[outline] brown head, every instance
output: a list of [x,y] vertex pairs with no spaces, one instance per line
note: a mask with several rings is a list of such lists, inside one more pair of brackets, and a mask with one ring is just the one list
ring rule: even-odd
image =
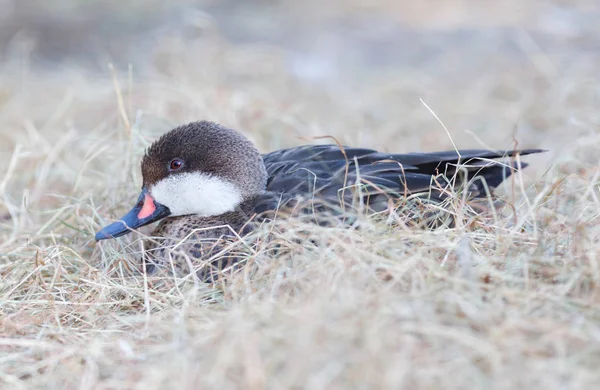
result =
[[203,216],[216,216],[235,209],[241,202],[264,191],[266,187],[267,173],[261,156],[252,143],[239,133],[212,122],[202,121],[187,124],[171,130],[151,145],[143,158],[141,166],[143,179],[142,192],[135,207],[120,220],[106,227],[96,234],[96,240],[115,237],[128,233],[132,229],[151,223],[167,216],[176,216],[192,214]]

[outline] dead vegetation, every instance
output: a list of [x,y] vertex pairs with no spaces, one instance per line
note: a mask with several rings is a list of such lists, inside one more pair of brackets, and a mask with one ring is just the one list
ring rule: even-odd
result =
[[[519,34],[526,61],[517,66],[501,53],[485,61],[481,72],[462,71],[452,57],[433,66],[340,72],[332,82],[307,82],[291,73],[284,49],[263,44],[232,44],[219,35],[218,30],[189,41],[172,35],[159,40],[143,66],[129,70],[119,66],[97,73],[70,65],[49,71],[28,64],[22,51],[5,58],[0,76],[0,379],[3,388],[208,388],[281,389],[388,388],[431,389],[596,388],[600,381],[599,241],[598,86],[594,55],[583,51],[571,58],[568,66]],[[402,152],[453,148],[445,131],[420,101],[421,97],[442,121],[458,147],[540,147],[552,150],[543,156],[528,156],[531,166],[500,189],[505,212],[490,218],[470,216],[453,228],[434,231],[389,226],[382,222],[363,221],[361,230],[313,226],[294,219],[263,226],[242,272],[211,287],[188,278],[148,278],[134,270],[140,248],[134,236],[97,245],[93,240],[95,230],[130,207],[140,186],[139,157],[155,136],[182,122],[207,118],[241,130],[265,151],[306,142],[306,138],[329,135],[345,143]],[[444,72],[457,65],[453,78]]]

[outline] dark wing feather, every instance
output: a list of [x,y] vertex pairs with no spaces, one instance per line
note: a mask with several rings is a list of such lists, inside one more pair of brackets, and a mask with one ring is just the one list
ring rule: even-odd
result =
[[543,152],[539,149],[511,151],[466,150],[425,153],[391,154],[363,148],[346,148],[342,151],[337,145],[317,145],[315,146],[303,146],[281,150],[263,155],[268,174],[267,191],[282,195],[286,199],[301,195],[337,202],[343,198],[344,202],[351,202],[354,191],[349,188],[360,182],[360,190],[362,194],[377,198],[377,202],[383,197],[408,195],[427,192],[433,193],[432,197],[443,198],[443,189],[449,185],[458,168],[467,173],[451,183],[458,185],[468,179],[473,196],[485,195],[483,181],[475,178],[483,178],[489,189],[495,188],[515,170],[527,166],[523,163],[519,166],[513,161],[503,162],[496,159]]
[[[282,164],[292,162],[296,163],[301,162],[328,162],[335,161],[358,160],[360,164],[368,164],[388,159],[398,161],[394,156],[404,156],[378,152],[373,149],[344,147],[343,152],[338,145],[306,145],[293,148],[280,150],[263,155],[263,159],[267,167],[269,174],[271,174],[269,167],[272,165]],[[416,169],[416,167],[407,166],[403,169],[408,170]]]
[[[344,148],[344,152],[336,145],[309,145],[281,150],[263,155],[269,177],[267,189],[279,192],[287,192],[302,189],[301,192],[312,191],[332,182],[338,185],[348,182],[356,178],[357,171],[376,180],[379,175],[405,175],[407,179],[405,183],[408,190],[412,190],[410,175],[406,176],[410,172],[432,176],[442,174],[449,177],[453,175],[459,162],[462,167],[470,171],[471,177],[480,176],[492,181],[488,185],[494,187],[501,183],[505,169],[510,171],[513,165],[489,160],[544,152],[539,149],[530,149],[514,151],[463,150],[425,153],[391,154],[363,148]],[[297,181],[298,187],[291,184]],[[349,176],[344,180],[346,172]],[[527,165],[522,163],[521,168]]]
[[482,161],[514,157],[516,155],[525,155],[545,152],[541,149],[530,149],[502,151],[490,151],[486,150],[468,149],[470,150],[448,151],[441,152],[421,153],[395,154],[390,157],[394,160],[410,166],[415,166],[421,173],[437,174],[447,172],[449,168],[459,163],[464,165],[481,164]]

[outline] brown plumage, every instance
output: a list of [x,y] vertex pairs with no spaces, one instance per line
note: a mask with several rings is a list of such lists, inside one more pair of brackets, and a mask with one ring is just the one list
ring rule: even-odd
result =
[[202,217],[194,215],[181,216],[162,219],[146,241],[145,255],[144,259],[146,271],[151,274],[158,271],[158,267],[168,271],[173,271],[178,275],[185,275],[191,272],[196,272],[201,281],[212,281],[217,278],[221,270],[226,269],[234,264],[238,259],[237,253],[226,248],[234,245],[238,236],[243,236],[252,231],[256,222],[263,220],[264,214],[260,217],[256,218],[257,197],[246,201],[235,210],[218,216]]
[[151,186],[169,174],[167,162],[179,157],[187,163],[179,173],[198,171],[213,175],[218,175],[234,183],[242,189],[244,193],[253,194],[263,192],[266,185],[267,175],[265,167],[260,154],[251,142],[238,132],[224,127],[212,122],[203,121],[190,123],[174,129],[162,136],[150,146],[142,160],[141,167],[143,175],[143,185],[147,187]]

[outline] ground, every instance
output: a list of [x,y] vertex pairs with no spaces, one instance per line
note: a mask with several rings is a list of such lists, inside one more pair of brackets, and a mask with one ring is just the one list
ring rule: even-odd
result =
[[[175,388],[310,389],[383,388],[432,389],[596,388],[600,383],[600,296],[598,164],[600,83],[597,75],[600,7],[593,1],[505,1],[485,4],[477,0],[413,1],[257,1],[101,2],[0,0],[0,42],[0,383],[3,388]],[[263,151],[306,143],[332,142],[316,137],[331,136],[343,143],[400,152],[469,148],[545,148],[547,154],[525,158],[531,165],[498,191],[507,208],[494,218],[466,218],[452,229],[425,231],[365,221],[361,231],[279,221],[262,232],[270,237],[247,254],[245,271],[218,285],[205,285],[190,278],[153,280],[132,271],[140,248],[134,236],[95,244],[94,232],[132,207],[141,185],[139,161],[145,147],[174,125],[205,118],[241,130]]]

